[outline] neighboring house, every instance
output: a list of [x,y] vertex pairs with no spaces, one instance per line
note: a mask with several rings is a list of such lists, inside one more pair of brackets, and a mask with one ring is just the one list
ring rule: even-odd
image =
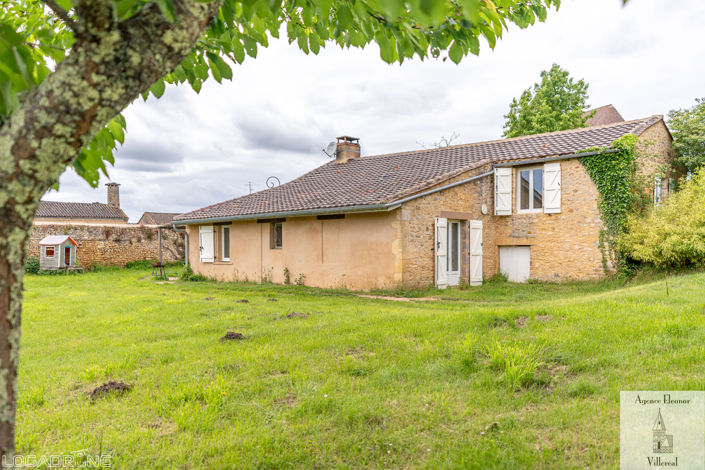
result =
[[589,110],[584,114],[588,116],[594,112],[595,113],[591,117],[587,119],[586,123],[588,127],[596,127],[615,123],[624,122],[624,119],[613,105],[609,104],[595,109]]
[[171,213],[149,212],[144,212],[138,222],[139,225],[162,226],[171,226],[172,219],[180,213]]
[[100,224],[126,224],[128,220],[128,216],[120,209],[119,194],[119,184],[115,183],[107,183],[107,204],[95,202],[91,203],[62,202],[50,201],[41,201],[34,220],[36,222],[69,223],[73,222],[83,224],[87,223]]
[[591,148],[608,146],[627,133],[638,136],[638,148],[647,149],[643,171],[652,173],[672,161],[671,137],[661,115],[642,119],[586,128],[464,145],[375,156],[361,157],[358,139],[339,136],[335,160],[281,186],[202,208],[173,218],[175,226],[186,226],[188,237],[187,259],[195,272],[217,279],[283,282],[299,279],[309,285],[360,289],[436,285],[440,287],[466,282],[477,284],[501,271],[516,282],[530,278],[548,281],[600,278],[605,275],[599,237],[603,227],[598,206],[599,194],[577,155]]
[[40,270],[52,270],[63,269],[72,266],[76,263],[76,253],[77,243],[70,237],[66,235],[52,235],[44,238],[39,242],[40,252]]

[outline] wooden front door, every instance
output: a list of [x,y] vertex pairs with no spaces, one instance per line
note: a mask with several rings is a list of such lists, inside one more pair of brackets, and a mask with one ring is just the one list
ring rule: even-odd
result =
[[66,248],[65,246],[65,265],[70,266],[71,264],[71,247],[67,246]]

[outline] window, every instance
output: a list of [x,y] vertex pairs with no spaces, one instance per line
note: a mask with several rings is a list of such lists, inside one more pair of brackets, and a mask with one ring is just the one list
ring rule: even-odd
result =
[[50,246],[46,247],[45,248],[45,256],[48,257],[54,257],[54,247]]
[[661,203],[662,199],[662,181],[661,177],[657,177],[655,178],[654,189],[654,204],[657,205]]
[[518,196],[518,210],[523,212],[538,211],[543,208],[543,168],[531,168],[529,169],[523,169],[518,171],[518,183],[519,187]]
[[281,249],[283,245],[283,227],[282,223],[272,223],[270,227],[270,249]]
[[230,227],[224,226],[222,227],[221,236],[222,241],[221,246],[221,259],[224,261],[230,261]]

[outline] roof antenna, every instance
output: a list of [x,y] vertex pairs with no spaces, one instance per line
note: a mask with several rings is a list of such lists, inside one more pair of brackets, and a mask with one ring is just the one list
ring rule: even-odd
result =
[[326,148],[321,151],[328,156],[330,158],[335,158],[336,156],[337,145],[335,141],[331,141]]

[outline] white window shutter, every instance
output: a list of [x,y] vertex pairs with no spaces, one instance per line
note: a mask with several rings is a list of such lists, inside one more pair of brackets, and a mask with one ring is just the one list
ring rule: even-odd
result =
[[546,163],[544,166],[544,190],[543,199],[544,213],[561,213],[561,167],[559,162],[555,162],[553,163]]
[[214,262],[214,231],[213,226],[199,226],[199,234],[200,262]]
[[495,168],[495,215],[512,215],[512,168]]
[[446,218],[435,218],[435,275],[436,287],[440,289],[445,289],[448,284],[447,265],[448,249],[447,245],[448,233],[448,222]]
[[661,177],[657,177],[655,178],[654,187],[654,204],[657,205],[661,203],[662,199],[662,181]]
[[482,221],[478,220],[470,220],[470,286],[477,286],[482,285],[483,279],[482,263],[483,259],[482,228]]

